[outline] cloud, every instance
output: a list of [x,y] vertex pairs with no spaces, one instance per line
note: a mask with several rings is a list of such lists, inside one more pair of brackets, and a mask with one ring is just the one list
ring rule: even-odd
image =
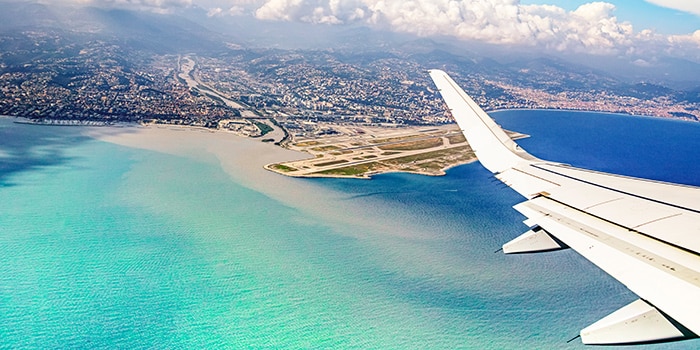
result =
[[283,20],[290,21],[299,19],[301,13],[302,13],[301,9],[302,5],[305,5],[303,0],[269,0],[256,10],[255,14],[257,18],[265,20]]
[[668,43],[665,48],[665,52],[671,55],[692,58],[690,59],[700,60],[700,30],[696,30],[694,33],[683,35],[672,35],[667,38],[666,39]]
[[357,21],[363,19],[366,9],[365,1],[351,0],[269,0],[264,2],[254,11],[256,18],[264,20],[275,20],[298,21],[320,24],[339,24]]
[[700,2],[696,1],[682,0],[645,0],[648,2],[659,6],[673,9],[689,13],[700,16]]
[[245,9],[239,6],[233,6],[226,10],[225,10],[219,7],[214,8],[210,8],[207,12],[207,16],[210,17],[216,17],[228,15],[235,16],[244,15],[245,13]]
[[63,3],[94,6],[105,7],[123,8],[139,10],[145,10],[162,13],[166,13],[176,8],[180,8],[190,6],[192,5],[192,0],[58,0],[48,1],[44,0],[43,3],[48,4],[59,3]]
[[[700,33],[666,36],[647,29],[635,32],[631,23],[619,20],[615,15],[615,6],[607,2],[592,2],[583,4],[572,11],[553,5],[523,4],[518,0],[61,0],[85,4],[146,9],[158,12],[167,12],[174,8],[195,5],[210,9],[207,14],[211,17],[230,15],[252,15],[261,20],[274,21],[290,21],[329,25],[358,24],[378,29],[414,34],[420,36],[446,36],[468,41],[477,41],[495,44],[527,46],[561,52],[606,55],[633,55],[640,57],[658,52],[673,52],[695,57],[700,56]],[[646,0],[652,2],[699,12],[700,5],[687,4],[685,0]]]
[[254,10],[263,5],[267,1],[259,0],[195,0],[190,2],[197,6],[206,9],[208,9],[206,14],[210,17],[216,17],[228,15],[235,16],[253,14]]
[[[669,36],[664,36],[649,30],[635,32],[631,23],[619,20],[615,15],[615,5],[605,2],[592,2],[583,4],[571,12],[555,5],[521,4],[519,0],[233,0],[226,3],[237,5],[237,13],[252,13],[260,20],[295,21],[319,24],[361,24],[380,29],[415,34],[419,36],[449,36],[464,40],[470,40],[496,44],[538,47],[554,51],[608,55],[648,55],[660,50],[667,52],[684,52],[696,56],[700,45],[696,34]],[[646,0],[669,5],[673,3],[681,4],[688,11],[699,5],[687,5],[681,0]]]
[[336,24],[361,23],[378,28],[424,36],[438,35],[451,36],[465,40],[476,40],[490,43],[540,46],[559,51],[570,50],[594,53],[614,53],[631,42],[633,34],[632,25],[627,22],[620,22],[613,14],[616,6],[603,2],[594,2],[582,5],[574,11],[567,11],[554,5],[522,5],[519,0],[278,0],[242,1],[230,1],[240,8],[246,7],[260,20],[297,21],[319,24]]
[[669,37],[669,41],[673,42],[688,43],[692,43],[700,47],[700,30],[696,30],[694,33],[686,35],[673,35]]

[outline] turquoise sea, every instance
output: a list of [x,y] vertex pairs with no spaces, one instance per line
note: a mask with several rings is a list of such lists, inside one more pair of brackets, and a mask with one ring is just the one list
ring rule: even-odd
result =
[[[634,295],[573,251],[511,256],[493,252],[505,242],[526,230],[520,215],[510,207],[522,200],[476,163],[453,168],[443,177],[396,174],[381,175],[370,181],[329,179],[292,179],[252,169],[226,172],[217,158],[204,154],[177,155],[127,147],[86,137],[80,128],[15,124],[11,118],[0,119],[0,348],[119,348],[458,349],[582,349],[580,341],[565,343],[584,327],[635,299]],[[545,111],[506,111],[493,114],[504,127],[533,135],[519,144],[539,157],[607,171],[700,185],[700,123],[601,114]],[[698,348],[699,340],[642,347],[682,349]],[[247,147],[230,148],[230,152],[251,152]]]

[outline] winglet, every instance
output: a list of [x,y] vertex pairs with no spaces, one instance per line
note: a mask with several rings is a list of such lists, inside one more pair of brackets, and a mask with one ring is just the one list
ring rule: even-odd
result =
[[537,161],[539,160],[523,150],[472,100],[443,70],[430,70],[430,75],[451,112],[477,157],[485,168],[494,173],[502,172],[524,161]]

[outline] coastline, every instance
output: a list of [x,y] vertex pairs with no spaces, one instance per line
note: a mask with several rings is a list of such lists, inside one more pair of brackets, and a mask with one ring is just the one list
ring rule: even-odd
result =
[[13,123],[24,124],[36,125],[57,126],[82,126],[105,127],[112,127],[127,126],[126,123],[117,123],[102,121],[80,120],[61,120],[47,119],[37,120],[20,117],[9,117],[17,119]]
[[[161,125],[144,125],[136,124],[126,132],[123,128],[118,128],[115,132],[111,132],[108,127],[97,130],[85,129],[85,134],[96,139],[129,147],[141,148],[170,154],[187,155],[191,152],[185,150],[199,148],[211,141],[212,145],[206,147],[205,151],[217,157],[222,162],[222,166],[232,171],[234,167],[241,169],[241,161],[245,161],[255,165],[259,168],[276,175],[287,175],[271,169],[272,165],[282,162],[296,161],[313,158],[310,154],[262,142],[256,139],[246,138],[224,130],[214,130],[206,128],[193,126]],[[446,167],[441,169],[439,173],[423,171],[407,171],[399,169],[390,169],[382,171],[372,172],[358,176],[326,175],[303,175],[295,177],[316,178],[341,178],[370,179],[375,175],[391,173],[408,173],[429,176],[444,176],[446,170],[457,166],[474,162],[477,158],[473,157],[465,162],[455,162]],[[233,145],[252,151],[246,156],[224,152]],[[182,136],[175,133],[189,132],[188,137],[175,139],[171,136]],[[212,140],[203,140],[199,138],[206,133]]]
[[310,174],[292,175],[277,171],[273,167],[280,163],[269,163],[263,166],[265,169],[272,172],[286,176],[301,178],[324,178],[347,179],[372,180],[373,176],[394,173],[402,173],[436,177],[441,176],[445,176],[447,171],[455,167],[462,165],[470,164],[478,160],[475,156],[469,160],[462,162],[456,162],[446,167],[440,169],[439,172],[415,171],[397,169],[393,170],[370,172],[363,173],[359,175],[344,175],[322,174]]
[[[310,157],[300,160],[267,164],[266,169],[286,176],[306,178],[337,178],[370,179],[375,175],[399,172],[431,176],[444,176],[448,170],[457,166],[475,162],[477,158],[457,124],[447,124],[438,126],[420,126],[386,129],[382,128],[356,127],[351,130],[340,129],[339,133],[318,138],[308,137],[289,142],[287,148],[308,153]],[[519,132],[506,131],[513,140],[530,136]]]
[[288,182],[293,179],[280,176],[264,169],[264,165],[272,162],[291,160],[306,156],[305,154],[285,149],[275,145],[248,138],[238,136],[230,132],[195,127],[166,125],[152,125],[129,128],[113,128],[105,127],[95,128],[85,127],[82,131],[83,135],[102,142],[106,142],[130,148],[147,150],[186,158],[218,166],[231,177],[233,181],[273,197],[290,197],[289,202],[294,203],[296,192]]
[[[291,177],[310,178],[371,179],[376,175],[395,173],[405,173],[429,176],[443,176],[447,170],[461,165],[473,163],[477,160],[474,155],[465,154],[458,160],[453,155],[433,163],[428,167],[411,166],[394,162],[400,156],[391,156],[373,161],[361,158],[366,154],[345,160],[341,157],[331,155],[335,152],[325,152],[328,154],[320,154],[313,152],[308,148],[295,147],[289,142],[285,145],[274,144],[264,152],[280,155],[266,158],[264,163],[256,162],[260,159],[249,159],[265,171]],[[225,135],[232,138],[243,139],[256,143],[263,143],[258,139],[224,128],[214,129],[196,125],[158,124],[151,124],[120,122],[112,122],[85,120],[63,120],[55,119],[37,120],[13,116],[0,116],[4,118],[12,118],[15,123],[45,126],[66,126],[108,129],[124,129],[137,130],[153,128],[158,129],[169,129],[174,131],[191,130],[210,134]],[[487,113],[497,114],[502,112],[525,111],[541,111],[583,113],[593,113],[650,119],[674,120],[680,122],[698,122],[687,118],[640,115],[618,112],[596,111],[577,109],[535,108],[490,109]],[[110,135],[108,139],[116,143],[130,143],[135,140],[116,140],[115,133],[103,132],[100,137]],[[146,145],[138,141],[139,147],[158,150],[167,153],[170,151],[156,145]],[[304,171],[289,171],[286,165],[292,164],[297,165],[305,162]],[[329,164],[335,162],[335,158],[347,163],[317,168],[319,164]],[[327,160],[313,163],[314,157]],[[324,137],[315,140],[326,142]],[[225,155],[219,154],[218,158],[225,158]],[[387,134],[391,133],[393,129],[387,129]],[[176,148],[178,146],[165,142]],[[346,150],[340,149],[341,153]]]
[[[119,122],[108,122],[85,120],[35,120],[21,117],[1,115],[0,118],[10,118],[16,123],[43,126],[67,126],[99,129],[106,130],[113,129],[121,132],[88,132],[88,136],[92,136],[102,140],[127,146],[134,145],[139,148],[151,149],[166,153],[173,153],[173,151],[155,144],[146,145],[142,141],[126,138],[117,138],[116,135],[128,129],[130,134],[137,130],[144,130],[155,129],[176,132],[187,130],[234,139],[249,141],[256,144],[266,143],[264,154],[276,154],[269,157],[251,157],[249,160],[268,172],[289,177],[306,178],[330,178],[370,180],[376,175],[395,173],[404,173],[428,176],[444,176],[446,171],[458,166],[472,163],[478,160],[475,156],[446,163],[438,169],[407,169],[401,165],[390,165],[382,164],[381,169],[374,170],[370,169],[356,174],[346,174],[314,172],[292,174],[278,167],[285,163],[312,161],[316,155],[312,152],[288,145],[284,146],[263,142],[258,138],[247,137],[227,129],[213,129],[195,125],[159,124],[150,124]],[[583,113],[592,113],[626,117],[640,117],[645,119],[666,120],[695,123],[696,121],[683,118],[675,118],[629,114],[616,112],[608,112],[568,109],[543,108],[539,109],[523,108],[515,109],[500,109],[487,111],[496,114],[504,112],[525,111],[537,111]],[[179,145],[168,142],[163,142],[176,150]],[[226,158],[226,154],[217,154],[217,158]],[[515,139],[528,136],[516,136]],[[388,133],[393,129],[387,129]]]
[[[424,237],[427,231],[416,228],[403,222],[390,220],[368,223],[358,219],[372,215],[372,208],[345,201],[347,194],[306,179],[282,176],[263,167],[270,163],[307,157],[308,154],[290,150],[254,139],[239,137],[228,132],[176,126],[144,126],[132,128],[84,128],[82,134],[101,142],[106,142],[130,148],[147,150],[176,156],[220,167],[235,183],[265,195],[290,207],[342,226],[353,227],[369,226],[381,232],[387,232],[391,228],[401,227],[391,236],[412,237]],[[350,233],[355,238],[365,237],[363,231]],[[330,202],[338,209],[331,214],[328,210]]]
[[637,114],[625,113],[620,111],[616,112],[595,110],[579,109],[555,108],[504,108],[502,109],[485,110],[486,114],[494,113],[512,111],[546,111],[561,112],[584,113],[589,113],[613,115],[638,118],[647,118],[667,120],[671,120],[694,123],[695,122],[700,122],[700,119],[694,119],[675,116],[669,117],[654,115]]
[[[114,123],[84,120],[47,120],[37,121],[21,117],[7,116],[0,117],[12,119],[14,123],[42,126],[83,127],[87,136],[103,141],[127,146],[152,150],[164,153],[179,154],[184,149],[178,142],[173,143],[162,131],[169,132],[179,132],[188,131],[213,135],[219,138],[230,138],[234,142],[245,140],[253,144],[264,144],[265,154],[270,156],[254,157],[249,160],[269,172],[281,175],[290,176],[273,168],[275,164],[313,159],[313,155],[309,153],[263,142],[256,138],[245,137],[225,129],[213,129],[200,126],[164,124]],[[322,174],[294,175],[294,177],[309,178],[347,178],[368,180],[376,175],[392,173],[406,173],[429,176],[444,176],[446,171],[457,166],[471,163],[477,160],[474,156],[465,161],[452,162],[438,171],[426,171],[404,170],[395,167],[353,175]],[[227,155],[215,150],[209,149],[219,158],[227,158]],[[135,136],[145,132],[148,136],[143,138]],[[152,139],[154,142],[147,142],[146,139]],[[91,130],[92,128],[99,129],[99,131]],[[116,132],[108,131],[115,128]],[[264,163],[259,162],[264,159]]]

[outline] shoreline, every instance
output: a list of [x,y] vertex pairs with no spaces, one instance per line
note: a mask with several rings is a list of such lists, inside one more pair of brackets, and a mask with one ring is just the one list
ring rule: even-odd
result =
[[[306,152],[290,149],[279,145],[267,144],[281,151],[296,153],[304,156],[291,159],[286,157],[282,160],[274,160],[261,166],[262,169],[275,174],[289,177],[304,178],[327,178],[350,179],[371,180],[373,176],[392,173],[404,173],[428,176],[446,176],[446,171],[457,166],[473,163],[478,160],[475,156],[466,161],[450,163],[448,166],[441,168],[439,172],[404,170],[393,168],[381,171],[371,172],[365,173],[359,176],[349,176],[329,174],[323,175],[301,175],[295,176],[274,170],[271,166],[285,162],[291,162],[312,159],[312,155]],[[235,139],[249,141],[254,143],[265,144],[256,138],[244,137],[228,130],[213,129],[197,126],[178,125],[166,124],[135,124],[134,127],[140,129],[149,129],[153,128],[161,130],[178,131],[195,131],[231,136]]]
[[443,168],[438,172],[426,172],[402,170],[398,169],[394,170],[371,172],[364,173],[360,175],[349,175],[327,174],[297,174],[299,175],[291,174],[287,174],[273,169],[272,167],[281,163],[270,163],[265,165],[264,168],[268,171],[289,177],[298,178],[322,178],[345,179],[372,180],[374,176],[396,173],[402,173],[434,177],[445,176],[447,171],[455,167],[473,163],[479,160],[475,156],[471,159],[464,162],[455,163]]
[[[100,132],[88,131],[84,132],[89,136],[99,140],[120,144],[128,146],[126,140],[116,135],[122,132],[131,133],[125,130],[135,131],[140,130],[162,130],[171,132],[186,131],[195,131],[202,133],[224,135],[233,139],[246,140],[254,143],[267,144],[256,138],[246,137],[225,129],[213,129],[200,126],[188,125],[127,123],[123,122],[115,123],[80,120],[43,120],[39,121],[21,117],[7,116],[0,117],[13,119],[13,122],[20,124],[43,126],[74,127],[99,128]],[[477,160],[475,156],[465,161],[452,162],[436,171],[403,170],[398,167],[389,167],[385,169],[374,171],[370,171],[355,175],[327,174],[302,174],[298,175],[286,174],[273,168],[277,164],[313,159],[313,154],[306,152],[292,149],[278,145],[269,145],[280,151],[293,153],[299,155],[292,158],[286,156],[271,160],[260,167],[268,172],[289,177],[304,178],[329,178],[350,179],[371,180],[373,176],[392,173],[404,173],[428,176],[444,176],[448,170],[457,166],[471,163]],[[155,145],[146,145],[142,142],[136,142],[143,148],[154,149],[166,153],[171,153]],[[110,129],[116,129],[118,133],[104,132]]]
[[[288,162],[277,162],[265,165],[266,169],[286,176],[305,178],[340,178],[369,179],[376,175],[399,172],[431,176],[444,176],[448,170],[457,166],[472,163],[478,160],[458,126],[453,123],[439,126],[394,128],[386,129],[363,127],[356,127],[348,133],[318,138],[303,138],[290,143],[289,148],[309,154],[309,158]],[[525,138],[529,135],[508,131],[509,136],[513,139]]]
[[485,110],[487,114],[494,112],[494,113],[506,111],[543,111],[566,112],[594,113],[599,114],[605,114],[639,118],[647,118],[668,120],[672,120],[695,123],[700,121],[700,119],[695,119],[679,117],[669,117],[653,115],[633,114],[621,112],[617,112],[593,110],[582,109],[552,108],[501,108],[503,109]]
[[[14,118],[25,124],[66,126],[112,126],[119,127],[120,125],[127,126],[136,126],[145,125],[140,122],[133,122],[115,121],[117,122],[95,120],[65,119],[34,119],[18,116],[4,115],[0,115],[0,117],[10,118]],[[616,115],[634,117],[681,121],[694,123],[700,121],[700,119],[696,120],[689,118],[670,116],[672,117],[665,116],[638,114],[634,114],[617,111],[607,111],[583,109],[557,108],[520,108],[504,108],[485,110],[486,114],[507,111],[547,111],[592,113]],[[189,125],[167,124],[163,123],[158,125],[168,125],[188,127],[205,127],[199,126]],[[81,124],[84,123],[93,123],[97,124]]]

